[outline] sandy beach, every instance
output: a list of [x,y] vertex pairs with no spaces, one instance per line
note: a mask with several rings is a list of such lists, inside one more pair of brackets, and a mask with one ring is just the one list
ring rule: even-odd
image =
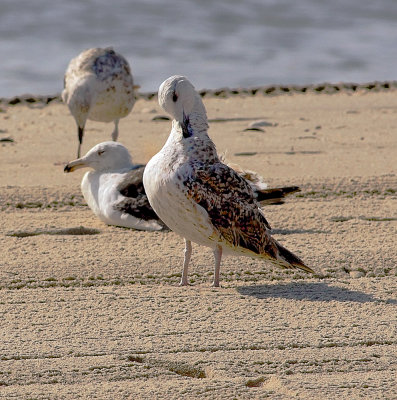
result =
[[[194,246],[190,273],[191,287],[178,287],[183,261],[183,240],[172,232],[145,232],[105,225],[92,214],[79,192],[84,169],[64,175],[64,164],[76,158],[77,138],[75,123],[66,106],[56,101],[15,104],[0,103],[0,247],[1,251],[0,272],[0,399],[264,399],[397,399],[397,268],[396,233],[397,223],[397,89],[342,91],[331,94],[313,92],[272,95],[242,93],[203,97],[210,121],[209,135],[229,162],[260,173],[271,186],[300,185],[301,191],[290,196],[284,205],[267,206],[264,211],[277,239],[316,271],[315,277],[298,271],[285,271],[249,258],[226,257],[221,266],[221,288],[211,288],[213,265],[211,250]],[[157,117],[164,115],[155,99],[138,99],[130,115],[120,121],[120,141],[130,149],[134,162],[145,163],[161,148],[170,131],[171,122]],[[109,140],[113,125],[88,121],[82,152],[103,141]],[[262,121],[261,130],[246,130],[253,121]]]

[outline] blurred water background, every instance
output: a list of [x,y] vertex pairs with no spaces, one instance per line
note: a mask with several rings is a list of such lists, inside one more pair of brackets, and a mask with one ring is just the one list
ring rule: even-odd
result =
[[378,80],[394,80],[397,76],[397,0],[299,0],[163,0],[0,0],[0,98],[23,94],[48,95],[59,93],[62,89],[64,72],[70,59],[86,48],[112,46],[126,57],[131,64],[136,84],[140,84],[142,92],[155,91],[163,80],[172,74],[185,74],[198,88],[247,87],[274,84],[298,84],[350,82],[360,83]]

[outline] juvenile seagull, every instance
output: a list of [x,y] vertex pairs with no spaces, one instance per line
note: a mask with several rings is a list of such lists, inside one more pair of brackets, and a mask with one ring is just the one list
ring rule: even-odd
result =
[[156,231],[161,230],[164,226],[149,204],[143,185],[142,178],[145,166],[139,165],[133,165],[129,151],[121,143],[110,141],[101,143],[95,146],[83,157],[70,162],[64,168],[64,172],[72,172],[80,168],[92,167],[93,171],[86,172],[81,183],[81,188],[84,198],[91,209],[105,224],[127,227],[142,230]]
[[313,273],[312,269],[308,267],[297,257],[270,236],[270,227],[254,196],[251,186],[232,169],[220,161],[213,143],[207,133],[208,126],[206,112],[203,102],[188,79],[182,76],[172,76],[161,84],[158,95],[160,106],[174,118],[170,135],[162,149],[149,162],[144,170],[143,180],[147,196],[152,207],[168,227],[185,238],[185,255],[180,285],[188,285],[188,267],[192,250],[191,242],[210,247],[214,251],[215,265],[213,286],[218,287],[220,266],[222,254],[241,255],[263,259],[283,268],[297,268]]
[[79,142],[77,156],[79,158],[84,132],[85,125],[87,119],[103,122],[109,122],[114,121],[115,126],[112,136],[112,140],[117,141],[119,119],[128,115],[135,103],[133,79],[128,62],[124,57],[116,53],[111,47],[106,48],[92,48],[84,51],[79,55],[71,60],[64,77],[64,89],[62,93],[62,99],[68,106],[70,111],[75,119],[78,129],[78,138]]

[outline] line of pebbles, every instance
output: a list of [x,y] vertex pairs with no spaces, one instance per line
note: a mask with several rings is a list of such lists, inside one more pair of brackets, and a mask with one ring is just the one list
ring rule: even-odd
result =
[[[360,84],[352,83],[341,83],[333,84],[327,83],[301,86],[295,85],[275,85],[246,88],[240,88],[232,89],[228,88],[212,89],[205,89],[198,91],[202,97],[211,97],[226,98],[234,96],[255,96],[259,95],[272,96],[286,94],[323,93],[328,94],[332,94],[340,92],[346,92],[369,91],[375,92],[379,91],[392,90],[397,88],[397,81],[376,81],[374,82]],[[48,104],[54,102],[62,102],[61,97],[58,93],[57,95],[48,95],[38,96],[28,95],[16,96],[12,98],[0,98],[0,105],[4,105],[31,104],[35,103],[44,104]],[[141,98],[147,100],[151,100],[157,96],[157,92],[148,92],[144,93],[137,93],[137,98]]]

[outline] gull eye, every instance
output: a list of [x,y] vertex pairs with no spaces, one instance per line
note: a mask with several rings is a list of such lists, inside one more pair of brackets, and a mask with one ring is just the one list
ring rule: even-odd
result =
[[100,156],[106,151],[104,150],[98,150],[97,154]]
[[178,100],[178,94],[177,96],[176,92],[173,93],[173,99],[172,97],[174,103],[175,102]]

